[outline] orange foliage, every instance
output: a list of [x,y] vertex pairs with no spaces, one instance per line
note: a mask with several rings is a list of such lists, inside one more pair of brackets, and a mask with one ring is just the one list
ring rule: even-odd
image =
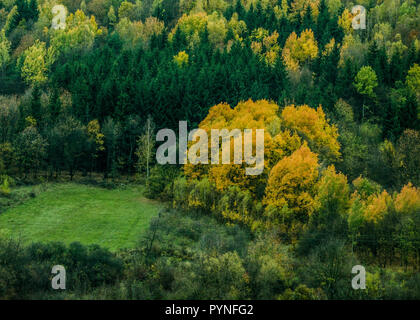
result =
[[419,210],[420,210],[420,190],[410,183],[404,186],[401,191],[396,197],[394,202],[396,211],[403,214],[412,214]]
[[338,160],[340,156],[340,146],[338,140],[338,129],[333,125],[329,125],[321,106],[316,110],[306,105],[296,107],[292,105],[286,107],[282,112],[282,117],[284,125],[289,128],[298,132],[308,139],[312,150],[313,150],[328,160]]
[[376,223],[381,220],[386,213],[387,213],[388,209],[392,202],[392,197],[384,190],[381,194],[377,195],[372,195],[368,200],[368,204],[364,212],[364,217],[366,221]]
[[280,209],[286,206],[301,220],[302,216],[306,218],[311,215],[314,209],[315,205],[314,195],[315,187],[318,177],[318,157],[304,144],[290,156],[286,157],[279,161],[277,165],[273,167],[270,173],[263,203],[270,207],[275,207]]
[[[290,136],[282,138],[278,137],[275,143],[273,141],[272,133],[276,133],[275,126],[281,122],[277,114],[278,110],[278,106],[274,103],[263,100],[257,101],[247,100],[249,101],[239,103],[233,110],[228,104],[220,104],[211,108],[207,117],[203,120],[199,126],[200,129],[204,129],[210,137],[212,129],[227,129],[229,130],[238,129],[242,131],[245,129],[264,129],[264,151],[265,155],[264,168],[264,173],[258,176],[250,176],[245,174],[246,165],[244,160],[242,165],[238,164],[233,164],[233,152],[231,152],[231,164],[193,165],[188,163],[184,167],[184,172],[189,179],[192,179],[208,175],[209,180],[215,184],[218,190],[224,190],[230,186],[237,185],[254,192],[258,185],[264,185],[266,177],[272,164],[270,160],[278,158],[279,151],[274,152],[275,147],[281,145],[285,146],[289,140],[295,145],[298,138],[294,138]],[[253,138],[253,150],[255,150],[256,144],[254,131]],[[211,153],[210,138],[209,137],[209,156]],[[234,143],[232,138],[231,145],[231,150],[233,150]],[[292,145],[289,149],[293,149]]]

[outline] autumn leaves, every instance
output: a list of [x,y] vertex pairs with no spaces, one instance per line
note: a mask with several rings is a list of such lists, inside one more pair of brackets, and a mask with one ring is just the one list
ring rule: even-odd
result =
[[[277,104],[265,100],[240,102],[233,110],[228,104],[220,104],[211,108],[208,115],[201,123],[199,129],[209,133],[215,129],[241,130],[248,129],[264,129],[264,170],[261,175],[251,176],[246,174],[245,161],[238,163],[233,161],[233,152],[231,152],[231,164],[196,165],[189,163],[184,165],[185,180],[177,182],[180,190],[185,190],[184,199],[181,194],[177,200],[187,206],[218,211],[229,220],[240,221],[256,228],[262,225],[262,219],[267,223],[275,223],[286,218],[297,219],[303,223],[307,221],[315,207],[316,186],[319,180],[321,162],[324,166],[340,158],[337,128],[329,124],[321,107],[316,110],[307,106],[288,106],[280,112]],[[257,148],[257,142],[254,134],[251,149]],[[232,151],[236,146],[233,138],[230,143]],[[222,199],[218,199],[217,194],[221,195]]]

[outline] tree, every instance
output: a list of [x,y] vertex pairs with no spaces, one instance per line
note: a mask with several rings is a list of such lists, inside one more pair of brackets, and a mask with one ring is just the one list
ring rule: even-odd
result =
[[318,53],[318,46],[313,33],[312,29],[307,29],[301,32],[300,37],[297,37],[296,33],[292,32],[287,39],[284,47],[282,55],[286,65],[290,70],[296,70],[306,62],[316,57]]
[[9,55],[11,45],[10,41],[7,39],[4,28],[3,30],[0,30],[0,71],[2,71],[3,73],[4,68],[9,61],[10,59],[10,53]]
[[98,120],[93,120],[88,124],[87,129],[88,139],[91,149],[90,148],[91,161],[91,165],[90,172],[92,172],[94,168],[94,161],[99,157],[99,153],[104,151],[105,150],[104,143],[104,135],[101,131],[100,125]]
[[176,65],[180,68],[181,68],[188,65],[189,56],[185,51],[181,51],[176,55],[174,57],[174,61]]
[[169,41],[173,41],[178,30],[185,36],[188,44],[190,48],[194,48],[198,45],[200,41],[200,37],[204,32],[207,26],[208,18],[207,14],[203,12],[198,13],[189,15],[185,14],[179,19],[177,24],[170,33],[168,37]]
[[[255,101],[250,100],[240,103],[233,109],[228,105],[224,103],[214,106],[210,109],[206,118],[200,123],[199,128],[206,131],[208,138],[212,136],[212,130],[219,130],[228,129],[227,137],[233,130],[256,129],[265,129],[264,134],[264,156],[265,158],[263,172],[259,175],[247,175],[246,170],[247,164],[243,158],[240,163],[233,161],[234,155],[233,149],[235,144],[229,144],[231,164],[222,164],[221,155],[224,151],[223,143],[218,145],[219,164],[206,165],[202,164],[194,165],[188,163],[184,165],[184,171],[187,177],[192,178],[202,178],[207,176],[211,182],[215,184],[218,190],[225,190],[231,186],[238,185],[242,190],[246,189],[252,192],[256,198],[261,198],[263,194],[267,175],[272,166],[276,164],[278,160],[286,154],[290,153],[295,150],[300,146],[300,139],[289,132],[280,132],[280,120],[277,114],[278,106],[274,103],[263,100]],[[254,137],[252,143],[244,144],[244,148],[252,150],[252,155],[258,146]],[[211,142],[209,138],[208,145],[209,150],[211,150]],[[229,142],[233,136],[229,136]]]
[[111,5],[110,7],[107,15],[108,19],[108,25],[113,28],[117,21],[117,17],[116,16],[114,7]]
[[283,120],[284,125],[292,130],[294,130],[308,141],[312,150],[320,155],[323,160],[332,161],[338,160],[341,156],[340,151],[340,146],[338,142],[338,131],[336,125],[330,125],[321,106],[316,110],[306,105],[296,107],[292,105],[284,108],[281,115]]
[[418,186],[420,185],[420,135],[418,131],[406,129],[399,139],[397,143],[397,148],[398,166],[400,185],[407,184],[405,183],[411,182]]
[[[406,84],[411,91],[418,96],[417,97],[417,98],[420,104],[420,67],[418,64],[414,64],[409,70],[406,79]],[[420,115],[420,111],[419,109],[419,113]],[[0,51],[1,53],[1,48]],[[0,65],[1,67],[1,62]]]
[[302,253],[307,253],[313,248],[314,244],[319,245],[333,239],[338,239],[347,240],[347,224],[348,212],[351,204],[349,187],[347,183],[347,176],[335,172],[334,166],[329,166],[322,174],[322,176],[317,186],[316,203],[316,209],[310,218],[308,229],[304,236],[299,243],[299,248]]
[[19,100],[16,96],[12,97],[0,96],[0,144],[3,143],[12,142],[15,138],[20,129],[19,126],[19,122],[21,115],[19,108]]
[[375,97],[374,89],[378,86],[378,82],[376,74],[372,67],[368,66],[365,66],[360,69],[355,78],[354,85],[359,93],[364,97],[363,104],[363,113],[362,118],[364,121],[365,111],[365,97],[371,98]]
[[4,27],[5,33],[6,36],[10,36],[9,35],[19,23],[19,18],[18,7],[15,5],[10,11],[7,17],[7,19]]
[[73,180],[74,173],[78,168],[87,150],[87,146],[88,138],[85,126],[84,126],[77,120],[72,117],[67,117],[62,120],[53,128],[51,137],[52,143],[56,148],[56,150],[51,150],[60,154],[63,166],[68,170],[70,176],[70,180]]
[[128,1],[123,1],[120,6],[118,10],[118,16],[120,20],[124,18],[128,18],[132,21],[140,20],[141,2],[137,0],[135,4],[134,4]]
[[58,118],[61,112],[61,110],[62,104],[60,100],[59,89],[56,87],[54,87],[51,92],[49,98],[48,108],[50,124],[54,124]]
[[277,163],[270,172],[263,202],[266,206],[265,216],[275,225],[283,225],[293,237],[300,233],[303,224],[307,223],[315,208],[316,204],[314,197],[315,193],[315,188],[318,177],[318,158],[305,144],[290,156],[284,158]]
[[42,106],[41,99],[41,95],[42,93],[38,85],[35,85],[35,86],[32,91],[31,98],[30,106],[31,116],[35,119],[38,124],[41,124]]
[[29,0],[29,3],[27,4],[28,8],[27,10],[28,12],[28,18],[34,21],[35,22],[38,20],[39,16],[38,1],[36,0]]
[[23,64],[21,68],[21,72],[22,76],[26,82],[34,86],[44,84],[47,80],[47,73],[49,66],[52,61],[49,59],[48,55],[51,51],[47,52],[46,45],[45,43],[38,40],[37,39],[34,45],[33,45],[25,51],[22,57],[23,59]]
[[69,15],[66,20],[66,26],[65,30],[58,32],[53,32],[51,38],[51,44],[50,46],[51,50],[61,53],[76,50],[82,50],[86,51],[92,47],[96,36],[102,34],[102,29],[98,28],[98,26],[94,16],[88,17],[82,10],[78,10],[73,14]]
[[23,171],[25,179],[29,173],[33,172],[35,176],[40,169],[45,159],[47,154],[46,149],[48,145],[47,141],[39,134],[37,129],[34,125],[30,125],[19,134],[16,140],[14,148],[16,152],[17,159],[19,164],[19,168]]
[[378,86],[377,77],[375,71],[369,66],[365,66],[360,69],[356,76],[354,84],[358,92],[363,95],[367,96],[371,98],[375,96],[374,89]]
[[155,126],[152,119],[150,114],[147,119],[143,130],[143,134],[139,138],[137,142],[137,146],[136,154],[138,158],[137,167],[140,172],[146,171],[146,177],[148,181],[150,173],[150,166],[153,160],[154,153],[155,139]]
[[113,178],[116,174],[117,168],[117,142],[121,133],[120,126],[114,122],[113,118],[107,118],[103,124],[102,131],[104,135],[105,141],[106,163],[106,167],[104,175],[104,179],[108,177],[110,172]]

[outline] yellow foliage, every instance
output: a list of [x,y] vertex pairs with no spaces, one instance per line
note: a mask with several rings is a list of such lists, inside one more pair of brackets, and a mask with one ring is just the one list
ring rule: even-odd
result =
[[198,43],[200,39],[199,37],[200,33],[204,31],[207,24],[208,18],[207,14],[204,12],[200,12],[198,13],[189,15],[185,14],[179,19],[177,24],[170,33],[168,37],[169,41],[172,41],[173,37],[179,28],[181,32],[185,34],[187,40],[191,47],[193,47]]
[[328,160],[338,160],[340,157],[340,146],[338,140],[338,130],[334,125],[330,125],[327,120],[321,106],[316,110],[306,105],[296,107],[292,105],[284,108],[282,112],[282,117],[284,125],[292,130],[295,130],[309,140],[311,148],[316,152],[320,154]]
[[238,40],[242,41],[244,36],[245,36],[247,29],[246,23],[242,20],[239,20],[238,18],[238,14],[235,12],[232,16],[231,20],[229,21],[228,26],[232,31],[234,35],[236,40]]
[[284,207],[289,208],[300,221],[310,216],[314,210],[315,206],[315,201],[313,197],[318,176],[318,157],[304,144],[290,156],[284,158],[277,163],[273,168],[270,173],[263,203],[268,206],[280,209]]
[[173,38],[178,29],[184,34],[190,47],[193,48],[200,42],[200,36],[204,31],[207,26],[209,40],[215,48],[221,48],[224,44],[224,40],[227,33],[227,26],[228,24],[224,16],[216,12],[210,15],[204,12],[199,12],[197,13],[185,14],[179,19],[177,24],[168,36],[170,42]]
[[346,34],[349,33],[350,33],[353,31],[352,24],[353,17],[354,17],[351,12],[347,9],[345,9],[342,14],[339,18],[338,20],[338,24],[343,30]]
[[320,1],[318,0],[294,0],[292,4],[291,5],[292,16],[296,17],[295,18],[295,19],[299,19],[299,14],[302,18],[305,14],[308,6],[312,7],[311,8],[312,16],[316,18],[319,14],[319,5]]
[[386,213],[387,213],[388,209],[392,202],[392,197],[384,190],[381,194],[377,195],[373,195],[369,197],[367,206],[364,212],[364,217],[366,221],[376,223],[381,220]]
[[394,202],[396,211],[403,214],[413,214],[420,210],[420,190],[409,183],[403,187],[400,193],[396,197]]
[[177,67],[182,67],[187,65],[189,60],[189,56],[185,51],[181,51],[181,52],[174,56],[174,62],[179,66]]
[[[279,36],[276,30],[270,36],[267,31],[265,34],[264,32],[259,32],[256,34],[260,35],[263,33],[263,36],[259,37],[255,37],[257,41],[253,41],[251,45],[253,47],[257,46],[259,49],[253,52],[260,54],[260,57],[266,61],[270,65],[274,65],[275,62],[278,56],[279,50],[280,52],[280,47],[277,41]],[[264,29],[260,28],[257,31],[261,29],[265,31]],[[255,29],[253,33],[254,36]]]
[[332,51],[335,45],[335,40],[336,39],[332,38],[329,43],[325,45],[325,48],[323,52],[322,53],[323,56],[325,56],[329,55]]
[[[208,116],[200,123],[199,128],[205,130],[208,136],[211,137],[211,129],[218,129],[220,130],[225,129],[229,130],[238,129],[242,131],[246,129],[264,129],[264,152],[265,156],[264,165],[264,173],[258,176],[245,175],[246,164],[244,160],[242,165],[237,164],[233,164],[233,151],[231,154],[231,164],[193,165],[188,163],[184,167],[184,172],[189,179],[192,179],[208,175],[209,180],[214,183],[219,190],[224,190],[230,186],[237,185],[254,192],[258,185],[264,185],[264,178],[269,170],[271,162],[267,159],[275,159],[274,146],[273,139],[270,133],[274,123],[280,121],[277,114],[278,110],[278,106],[274,103],[263,100],[257,101],[247,100],[249,101],[239,103],[233,110],[228,104],[220,104],[210,108]],[[255,134],[254,130],[253,139],[253,151],[256,147]],[[211,147],[209,138],[209,156],[211,153]],[[233,141],[231,141],[231,151],[233,150]],[[296,144],[295,140],[288,138]],[[285,135],[285,141],[288,141]],[[244,145],[241,149],[244,150]]]
[[[100,132],[100,125],[98,120],[93,120],[91,121],[90,121],[87,127],[87,131],[90,139],[95,143],[95,148],[96,152],[103,151],[105,150],[104,144],[104,140],[105,138],[104,134]],[[95,157],[97,157],[97,154],[95,154]]]
[[21,73],[26,82],[33,85],[45,83],[47,80],[48,62],[45,58],[47,55],[46,43],[36,40],[35,44],[33,45],[25,51],[22,57],[23,59],[23,64],[21,69]]
[[[245,170],[247,166],[245,162],[234,164],[234,138],[231,139],[231,164],[184,164],[184,174],[190,180],[206,177],[215,185],[218,190],[225,190],[232,185],[254,192],[263,188],[267,182],[267,177],[270,171],[278,162],[292,154],[302,146],[303,140],[307,140],[315,152],[319,152],[324,159],[331,160],[336,160],[340,157],[337,128],[329,124],[321,107],[316,110],[305,105],[300,107],[288,106],[282,112],[279,118],[278,113],[278,106],[274,103],[265,100],[255,101],[250,100],[240,103],[233,109],[227,104],[222,103],[211,108],[206,118],[200,123],[199,128],[204,130],[208,136],[208,155],[211,156],[211,130],[216,129],[220,130],[225,129],[231,131],[238,128],[242,133],[244,129],[264,129],[264,172],[258,176],[246,175]],[[256,147],[255,131],[253,137],[253,151]],[[242,140],[242,153],[244,148]],[[222,143],[218,148],[221,149]]]
[[301,34],[299,38],[295,32],[291,33],[286,41],[283,51],[282,55],[286,65],[290,70],[297,70],[299,66],[303,64],[308,60],[313,59],[317,56],[318,52],[318,47],[312,29],[305,29]]
[[54,30],[52,34],[52,40],[51,38],[52,47],[56,48],[59,51],[63,51],[69,48],[74,48],[87,49],[91,48],[94,42],[94,38],[98,35],[102,34],[102,29],[99,29],[94,16],[89,17],[85,15],[84,11],[78,10],[73,14],[69,15],[66,20],[66,30]]

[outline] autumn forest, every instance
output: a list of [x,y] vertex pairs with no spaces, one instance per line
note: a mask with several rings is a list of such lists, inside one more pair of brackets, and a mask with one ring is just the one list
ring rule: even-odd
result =
[[[0,0],[0,299],[272,299],[285,300],[362,299],[420,299],[420,0]],[[247,163],[162,165],[156,161],[158,131],[165,128],[178,132],[180,120],[209,133],[214,129],[264,129],[264,169],[260,175],[246,175]],[[64,264],[69,271],[66,291],[51,290],[51,266]],[[366,288],[356,290],[352,285],[352,267],[359,265],[366,269]]]

